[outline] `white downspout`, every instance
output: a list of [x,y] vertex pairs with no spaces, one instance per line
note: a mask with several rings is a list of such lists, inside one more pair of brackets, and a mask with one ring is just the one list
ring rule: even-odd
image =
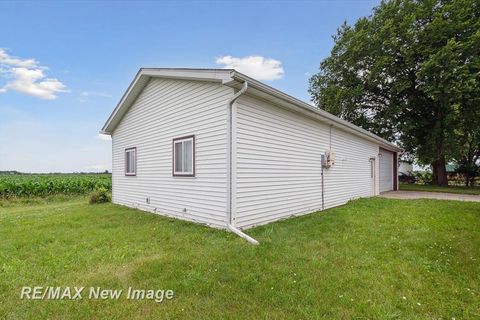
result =
[[248,235],[244,233],[233,225],[232,216],[232,206],[233,192],[232,190],[233,180],[232,176],[233,162],[233,110],[232,112],[234,102],[247,90],[249,82],[245,81],[241,89],[230,99],[228,109],[229,126],[228,139],[228,199],[227,225],[228,229],[253,244],[258,246],[259,242]]
[[255,245],[258,245],[259,243],[257,240],[244,233],[243,232],[232,225],[231,224],[227,224],[228,228],[233,232],[241,237],[245,239],[251,243]]

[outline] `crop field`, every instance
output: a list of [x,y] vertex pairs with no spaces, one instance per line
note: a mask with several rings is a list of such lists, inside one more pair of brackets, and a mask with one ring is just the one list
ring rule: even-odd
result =
[[79,195],[86,194],[97,188],[102,187],[111,190],[111,174],[0,174],[0,198],[25,197],[41,197],[53,195]]

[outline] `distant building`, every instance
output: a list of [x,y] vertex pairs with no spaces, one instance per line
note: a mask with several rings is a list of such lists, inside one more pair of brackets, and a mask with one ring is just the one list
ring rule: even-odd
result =
[[398,170],[399,174],[411,174],[413,171],[413,163],[410,161],[403,160],[399,160],[398,163],[399,163],[399,167]]
[[448,175],[452,175],[455,174],[458,167],[458,165],[454,164],[447,164],[446,166],[445,164],[446,171]]

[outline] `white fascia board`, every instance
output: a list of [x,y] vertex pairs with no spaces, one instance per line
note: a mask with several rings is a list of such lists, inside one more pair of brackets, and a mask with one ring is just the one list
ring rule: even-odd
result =
[[[272,101],[297,112],[305,114],[320,120],[328,124],[331,124],[339,128],[377,143],[384,148],[396,152],[402,152],[403,149],[388,141],[368,131],[340,118],[333,115],[324,110],[320,109],[269,86],[238,72],[234,72],[232,77],[240,83],[247,81],[249,85],[248,92],[255,96],[259,96]],[[237,87],[240,85],[236,81],[225,83],[232,87]]]
[[[114,129],[118,123],[120,118],[125,114],[125,103],[128,98],[132,96],[132,92],[135,88],[137,89],[141,86],[142,90],[144,86],[149,80],[142,74],[142,68],[137,73],[135,77],[127,89],[124,93],[122,97],[102,128],[100,133],[105,134],[111,135]],[[140,92],[141,90],[134,90]]]
[[176,79],[193,80],[215,82],[219,82],[224,83],[232,80],[231,76],[233,71],[234,70],[228,69],[199,69],[177,68],[142,68],[141,71],[142,73],[151,77],[155,77]]

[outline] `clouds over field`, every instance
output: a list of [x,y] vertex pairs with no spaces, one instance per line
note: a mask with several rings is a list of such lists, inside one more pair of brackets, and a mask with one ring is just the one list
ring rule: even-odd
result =
[[63,92],[68,92],[67,87],[62,82],[55,78],[47,78],[46,73],[48,67],[40,65],[38,61],[34,59],[24,59],[12,56],[4,49],[0,48],[0,75],[8,80],[0,89],[0,93],[4,93],[10,90],[47,100],[52,100],[57,98],[57,94]]

